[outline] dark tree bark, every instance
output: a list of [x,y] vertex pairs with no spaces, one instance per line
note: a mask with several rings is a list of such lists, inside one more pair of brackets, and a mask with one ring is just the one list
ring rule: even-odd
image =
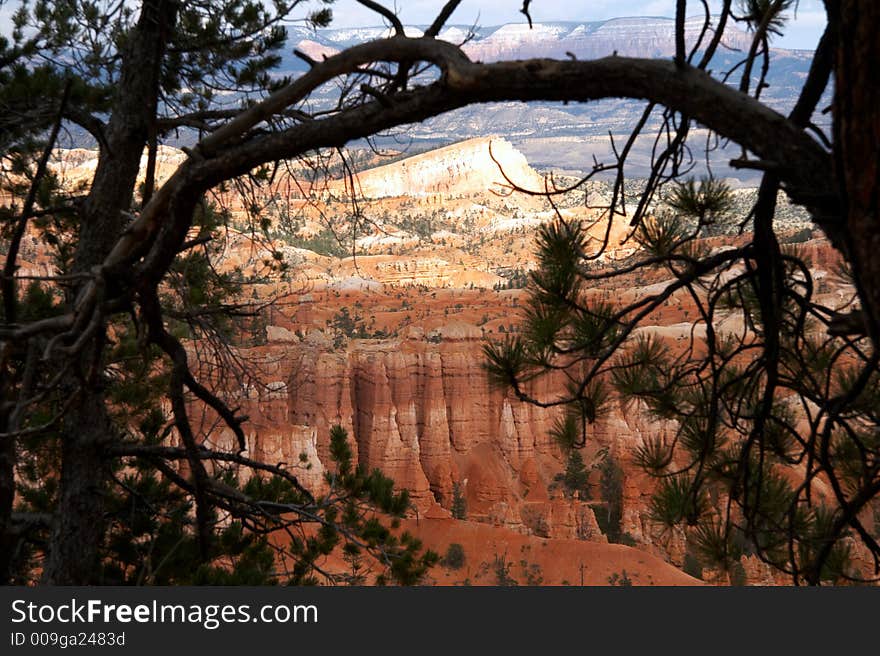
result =
[[[11,522],[13,507],[15,499],[15,458],[16,444],[12,437],[0,439],[0,585],[8,582],[11,576],[10,567],[16,541]],[[0,414],[0,432],[4,433],[9,430],[9,410],[5,409]],[[5,385],[0,384],[0,392],[5,398]]]
[[880,4],[874,0],[842,0],[839,4],[839,15],[830,17],[838,22],[834,111],[837,178],[845,213],[853,267],[868,324],[868,329],[875,347],[880,348],[880,238],[880,89],[876,76],[880,66],[880,39],[877,31],[880,26]]
[[[98,166],[84,208],[74,266],[76,272],[90,272],[103,262],[127,224],[141,158],[155,116],[162,57],[176,18],[178,3],[173,0],[149,0],[144,3],[137,23],[122,54],[121,73],[107,134],[106,144],[101,147]],[[43,578],[44,583],[60,585],[83,585],[96,582],[98,552],[104,528],[105,489],[108,471],[104,451],[113,438],[113,426],[108,414],[101,372],[104,341],[102,325],[77,356],[79,368],[65,383],[64,388],[80,397],[64,419],[61,429],[62,461],[60,493]]]

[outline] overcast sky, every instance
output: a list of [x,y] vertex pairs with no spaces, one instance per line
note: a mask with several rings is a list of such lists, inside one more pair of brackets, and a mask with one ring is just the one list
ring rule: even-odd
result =
[[[593,21],[625,16],[674,16],[675,0],[532,0],[531,13],[534,21]],[[464,0],[451,18],[450,23],[487,26],[524,21],[524,17],[519,12],[522,0]],[[775,43],[780,47],[813,49],[818,41],[825,23],[822,0],[800,0],[795,19],[790,25],[786,35]],[[375,15],[353,0],[337,0],[333,5],[335,27],[348,27],[380,24]],[[396,7],[404,22],[410,24],[429,24],[443,5],[444,0],[396,0]],[[688,3],[689,15],[702,13],[702,4],[697,0]],[[395,7],[395,0],[384,0],[386,6]],[[717,0],[710,0],[710,4],[716,7],[720,4]]]

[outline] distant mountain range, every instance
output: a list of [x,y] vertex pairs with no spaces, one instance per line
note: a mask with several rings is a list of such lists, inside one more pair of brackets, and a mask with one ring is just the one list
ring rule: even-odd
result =
[[[536,23],[530,28],[526,23],[474,28],[462,25],[447,26],[438,36],[443,40],[461,45],[470,33],[472,37],[464,46],[465,51],[473,60],[494,61],[501,59],[542,57],[565,58],[570,53],[581,59],[602,57],[617,52],[620,56],[649,57],[671,56],[674,52],[674,21],[668,18],[654,17],[633,17],[594,22],[562,22]],[[300,27],[289,28],[289,41],[295,44],[306,42],[306,47],[329,54],[362,42],[391,35],[390,29],[383,27],[314,30]],[[751,36],[742,30],[728,26],[724,41],[727,47],[742,50],[750,46]],[[702,18],[694,17],[686,22],[686,37],[688,45],[693,45],[698,37],[703,23]],[[408,36],[422,36],[424,26],[406,26]]]
[[[507,138],[539,170],[553,170],[576,174],[591,169],[594,157],[602,160],[611,154],[608,132],[623,140],[640,115],[644,103],[625,99],[609,99],[590,103],[497,103],[463,108],[421,123],[395,130],[393,134],[377,137],[375,144],[395,150],[423,151],[473,137],[498,136]],[[636,57],[672,57],[674,53],[674,20],[660,17],[634,17],[595,22],[556,22],[506,25],[486,27],[447,26],[438,38],[461,45],[470,59],[484,61],[538,57],[592,59],[614,54]],[[277,76],[296,76],[307,70],[308,64],[294,54],[295,48],[318,60],[356,44],[391,35],[389,27],[313,29],[291,25]],[[762,100],[779,112],[787,112],[793,106],[810,67],[813,51],[772,49],[769,85],[762,93]],[[722,45],[709,67],[717,72],[729,70],[740,61],[751,42],[751,34],[728,25]],[[725,164],[737,152],[715,152],[711,157],[713,172],[751,185],[757,178],[753,172],[734,171]],[[632,151],[630,175],[643,176],[648,170],[653,139],[647,138]],[[334,106],[338,90],[332,83],[321,88],[308,102],[313,110]],[[686,37],[690,48],[701,34],[702,18],[692,18],[687,21]],[[74,146],[93,147],[87,135],[74,131]],[[195,136],[182,130],[177,140],[169,145],[189,145]],[[406,26],[407,35],[420,37],[425,26]],[[816,115],[814,123],[827,126],[828,116]],[[738,83],[740,70],[731,77],[731,83]],[[831,103],[828,97],[819,108]]]
[[[643,104],[635,101],[611,99],[597,103],[497,103],[487,106],[464,108],[408,128],[383,141],[390,147],[405,145],[420,150],[471,137],[495,135],[507,137],[538,168],[577,172],[591,167],[593,155],[601,157],[610,155],[609,131],[623,138],[640,115]],[[674,20],[660,17],[634,17],[595,22],[567,22],[535,23],[531,30],[527,24],[511,24],[488,27],[448,26],[438,37],[459,44],[472,60],[488,61],[539,57],[591,59],[611,55],[638,57],[671,57],[674,53]],[[363,41],[392,35],[387,27],[374,27],[315,30],[297,27],[289,31],[289,53],[283,59],[281,74],[295,74],[308,66],[291,52],[295,47],[317,60]],[[784,113],[794,105],[812,59],[813,51],[772,49],[769,87],[762,92],[763,102]],[[733,68],[751,44],[751,34],[729,25],[722,44],[710,67],[717,72]],[[725,166],[730,154],[713,155],[713,170],[751,184],[755,178],[754,173],[734,171]],[[634,151],[632,175],[644,175],[650,162],[646,148]],[[686,27],[687,46],[693,46],[700,34],[702,18],[689,18]],[[420,37],[424,27],[406,26],[407,35]],[[331,103],[333,90],[327,90],[322,102]]]

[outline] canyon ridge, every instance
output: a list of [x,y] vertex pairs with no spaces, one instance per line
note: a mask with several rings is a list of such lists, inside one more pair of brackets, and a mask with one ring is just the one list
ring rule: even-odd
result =
[[[247,207],[235,193],[219,198],[243,224],[249,211],[271,216],[271,224],[258,240],[244,231],[228,230],[216,256],[222,267],[255,276],[250,298],[266,303],[233,350],[254,375],[214,382],[247,416],[248,454],[266,462],[286,463],[309,488],[321,491],[329,461],[329,428],[338,424],[347,430],[358,462],[379,469],[412,494],[413,506],[405,527],[442,554],[453,544],[463,546],[467,565],[459,570],[436,566],[429,579],[439,584],[496,584],[500,561],[520,584],[614,583],[623,579],[641,585],[729,583],[728,575],[694,566],[684,533],[656,525],[648,509],[654,483],[634,463],[634,454],[645,441],[670,435],[672,427],[651,420],[648,414],[616,404],[592,426],[581,456],[589,479],[584,491],[572,495],[561,482],[567,462],[551,434],[560,412],[527,404],[490,385],[484,365],[483,345],[518,330],[529,272],[536,266],[534,239],[539,227],[560,217],[587,225],[598,238],[606,228],[593,207],[607,200],[608,185],[599,181],[551,206],[545,198],[511,192],[510,183],[539,190],[547,181],[507,139],[482,136],[416,155],[366,159],[354,174],[292,185],[292,177],[281,176],[259,191],[258,207]],[[802,247],[810,252],[814,279],[823,281],[822,295],[833,302],[851,291],[833,273],[837,262],[826,242],[810,234],[807,221],[794,210],[781,212],[782,230],[801,235]],[[674,348],[685,345],[695,310],[688,296],[676,293],[642,330],[652,332]],[[638,299],[666,281],[643,271],[588,290],[596,299]],[[88,177],[94,152],[79,150],[58,153],[59,169],[72,183]],[[615,268],[636,252],[624,228],[614,228],[600,266]],[[776,583],[779,577],[755,557],[742,557],[746,583]],[[25,274],[46,274],[51,264],[26,240],[24,246]],[[159,178],[181,161],[182,153],[164,148],[159,159]],[[619,522],[611,544],[603,521],[612,508]],[[231,446],[232,433],[214,431],[206,439]],[[747,188],[734,192],[744,208],[755,193]],[[722,235],[706,241],[716,248],[736,240]],[[542,381],[541,395],[554,394],[553,382]],[[284,261],[281,271],[269,265]]]

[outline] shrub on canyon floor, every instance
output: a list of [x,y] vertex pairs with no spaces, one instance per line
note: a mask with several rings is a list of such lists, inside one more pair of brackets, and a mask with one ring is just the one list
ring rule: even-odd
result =
[[441,561],[441,565],[449,569],[456,570],[460,569],[465,565],[466,559],[464,548],[461,544],[455,543],[451,543]]

